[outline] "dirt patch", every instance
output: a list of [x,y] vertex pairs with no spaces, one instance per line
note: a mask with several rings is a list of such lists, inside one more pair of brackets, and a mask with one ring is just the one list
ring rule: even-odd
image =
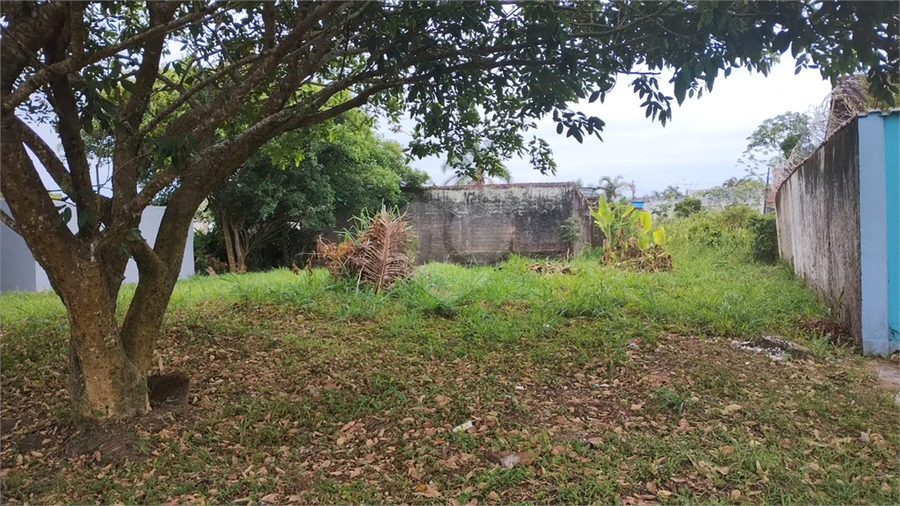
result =
[[112,429],[114,430],[95,430],[78,433],[67,442],[64,452],[66,456],[72,458],[88,456],[102,465],[130,462],[141,462],[148,456],[139,450],[139,438],[135,432]]

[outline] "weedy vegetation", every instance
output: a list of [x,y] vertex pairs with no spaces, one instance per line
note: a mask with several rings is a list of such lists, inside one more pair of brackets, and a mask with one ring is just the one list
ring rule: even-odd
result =
[[[568,261],[569,270],[533,269],[534,259],[514,257],[497,266],[426,265],[379,291],[319,268],[296,275],[288,270],[191,278],[178,284],[169,309],[159,361],[163,370],[185,370],[193,379],[188,407],[157,409],[136,421],[87,425],[72,414],[65,394],[66,316],[54,293],[2,295],[0,478],[4,503],[368,503],[457,504],[531,503],[674,504],[890,504],[898,498],[898,413],[889,393],[881,391],[863,361],[809,328],[808,321],[829,321],[828,308],[783,265],[753,262],[749,231],[729,221],[726,213],[701,213],[666,223],[672,269],[641,273],[597,261],[606,252],[589,252]],[[783,336],[812,348],[815,359],[778,362],[729,347],[731,339],[748,339],[761,333]]]
[[652,272],[660,270],[670,270],[672,266],[671,255],[665,249],[668,239],[664,227],[658,225],[653,227],[651,213],[637,209],[623,200],[619,202],[608,202],[601,194],[597,208],[590,211],[595,224],[603,233],[603,254],[601,261],[608,264],[635,270],[641,272]]

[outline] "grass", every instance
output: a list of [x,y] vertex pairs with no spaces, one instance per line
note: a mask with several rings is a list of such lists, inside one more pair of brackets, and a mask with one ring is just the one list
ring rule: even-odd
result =
[[[184,369],[192,375],[192,401],[186,410],[158,410],[138,420],[95,427],[76,421],[67,408],[65,390],[66,316],[54,294],[4,294],[0,299],[2,387],[0,478],[3,503],[201,503],[553,503],[776,503],[841,504],[896,503],[898,496],[898,428],[891,396],[877,389],[861,359],[834,347],[799,323],[805,318],[829,318],[829,309],[783,265],[768,266],[749,262],[749,241],[741,226],[725,230],[703,224],[713,216],[668,223],[675,269],[669,273],[638,274],[600,265],[589,253],[570,261],[573,274],[537,274],[527,269],[534,261],[516,256],[498,266],[469,268],[441,263],[421,266],[410,280],[379,296],[328,276],[323,270],[298,276],[288,271],[190,278],[177,284],[158,351],[165,369]],[[781,363],[731,349],[728,342],[761,334],[779,335],[812,347],[816,360]],[[503,467],[496,454],[530,455],[532,463]],[[134,289],[125,286],[119,305],[124,308]],[[471,419],[474,428],[456,433],[451,429]]]

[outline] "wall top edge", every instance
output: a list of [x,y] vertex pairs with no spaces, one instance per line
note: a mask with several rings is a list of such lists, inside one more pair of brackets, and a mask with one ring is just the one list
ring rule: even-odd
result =
[[871,109],[865,112],[858,113],[858,117],[866,117],[876,114],[885,117],[895,115],[900,115],[900,107],[896,107],[884,111],[876,109]]
[[477,189],[487,189],[496,188],[500,189],[507,188],[529,188],[552,187],[573,187],[578,188],[577,182],[537,182],[533,183],[516,183],[496,184],[474,185],[466,185],[462,186],[456,185],[428,186],[422,187],[422,190],[460,190],[469,191]]

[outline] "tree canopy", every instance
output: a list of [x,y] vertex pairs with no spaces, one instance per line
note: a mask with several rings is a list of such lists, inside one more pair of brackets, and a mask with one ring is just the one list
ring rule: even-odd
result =
[[[601,100],[615,84],[630,86],[643,100],[644,115],[665,124],[672,116],[672,103],[712,89],[716,79],[742,66],[766,74],[778,55],[791,51],[800,67],[813,67],[830,79],[854,72],[865,72],[871,94],[891,101],[898,82],[898,15],[894,2],[690,2],[686,1],[542,2],[236,2],[214,0],[203,2],[1,2],[3,25],[0,53],[0,187],[12,213],[0,217],[23,237],[67,307],[72,335],[72,395],[79,411],[90,416],[120,416],[147,410],[145,379],[193,214],[204,199],[270,140],[293,131],[308,129],[361,106],[394,120],[406,112],[417,122],[409,154],[421,156],[443,153],[459,158],[490,140],[488,154],[501,160],[515,154],[528,155],[537,170],[552,173],[551,154],[545,142],[525,134],[542,117],[552,117],[559,133],[578,139],[602,134],[604,122],[569,108],[580,99]],[[112,141],[112,197],[99,195],[93,183],[83,133],[98,130]],[[64,226],[28,152],[33,153],[57,186],[77,205],[78,232],[73,234]],[[173,188],[156,240],[152,246],[135,232],[143,209],[165,188]],[[141,278],[122,324],[114,312],[127,258],[137,262]],[[59,133],[64,155],[59,157],[28,123],[49,121]],[[665,67],[675,71],[670,83],[660,83],[657,73]]]

